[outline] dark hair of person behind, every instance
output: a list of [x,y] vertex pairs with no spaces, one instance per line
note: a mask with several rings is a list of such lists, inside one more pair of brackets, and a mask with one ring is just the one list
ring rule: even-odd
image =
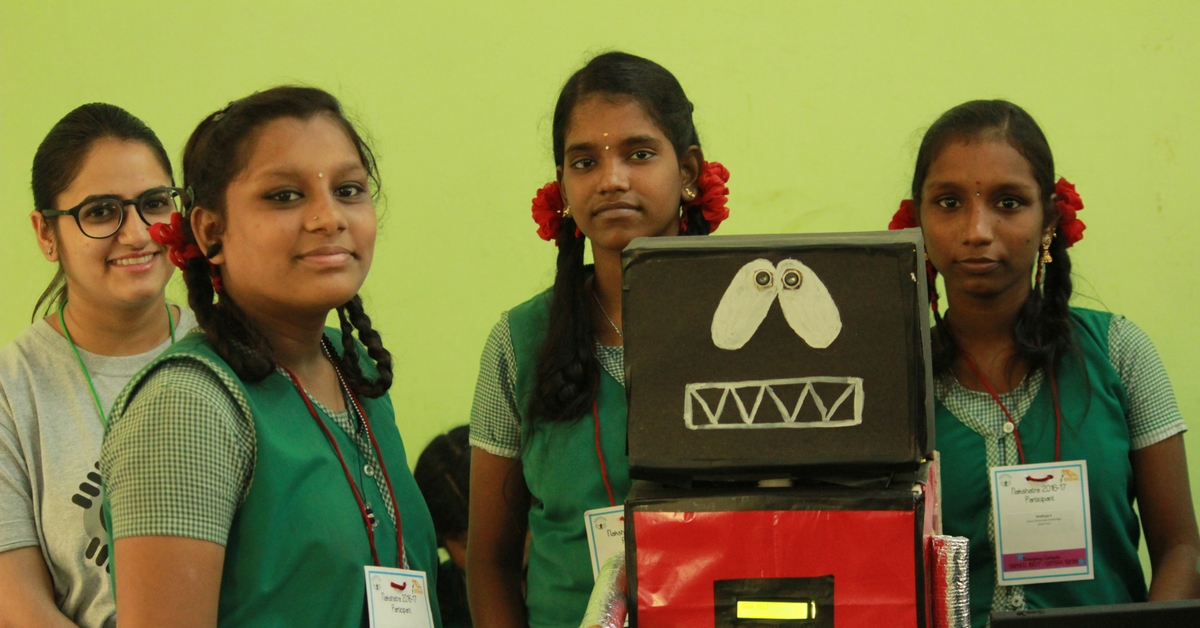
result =
[[[76,108],[56,123],[40,144],[35,154],[31,171],[31,184],[35,209],[64,209],[57,206],[57,198],[68,188],[82,169],[87,156],[97,141],[109,138],[143,143],[151,150],[166,174],[173,180],[173,172],[168,155],[158,137],[144,122],[118,106],[104,103],[89,103]],[[37,301],[31,318],[36,319],[59,307],[67,297],[66,275],[60,260],[56,274]],[[52,233],[56,233],[59,216],[44,219]]]
[[468,530],[468,519],[471,449],[469,443],[469,426],[462,425],[434,438],[418,457],[413,473],[416,482],[428,506],[439,544],[444,544],[444,540],[457,538]]
[[[546,338],[537,359],[535,392],[530,407],[530,420],[572,421],[589,412],[596,398],[600,374],[593,347],[595,332],[590,314],[590,299],[586,287],[586,280],[591,270],[583,264],[586,237],[576,235],[576,222],[568,216],[560,222],[557,270]],[[574,107],[587,97],[631,98],[641,104],[672,144],[677,156],[683,156],[691,146],[701,146],[693,121],[693,107],[676,78],[666,69],[650,60],[620,52],[609,52],[595,57],[569,78],[562,89],[554,112],[552,129],[553,151],[556,166],[563,166],[567,129]],[[698,205],[687,207],[687,228],[683,235],[708,235],[709,225]]]
[[[257,131],[270,122],[283,118],[307,120],[319,115],[327,116],[341,127],[354,145],[373,185],[372,196],[378,196],[379,181],[373,153],[345,115],[336,98],[321,89],[293,86],[281,86],[247,96],[206,117],[189,137],[183,156],[184,185],[192,192],[192,207],[203,207],[224,217],[226,210],[226,191],[230,183],[246,166]],[[271,347],[255,324],[228,294],[221,294],[219,305],[215,303],[210,265],[205,257],[198,256],[189,260],[183,274],[188,289],[190,306],[211,345],[241,379],[254,383],[268,376],[275,368]],[[386,393],[393,379],[392,359],[365,311],[360,297],[356,295],[337,309],[342,333],[343,353],[337,363],[349,386],[362,395],[376,398]],[[355,331],[377,366],[378,377],[368,380],[359,364],[359,353],[353,335]],[[184,220],[184,243],[196,243],[189,220]],[[217,253],[217,245],[205,253],[209,258]]]
[[[1039,189],[1045,216],[1043,224],[1057,224],[1060,216],[1051,199],[1055,186],[1054,164],[1050,147],[1041,129],[1029,114],[1017,105],[1003,100],[976,100],[957,106],[943,114],[926,132],[918,153],[912,185],[912,198],[917,207],[921,206],[923,185],[932,163],[947,145],[953,142],[1004,141],[1015,149],[1027,160]],[[1049,251],[1054,261],[1045,266],[1042,291],[1032,290],[1022,308],[1013,331],[1018,358],[1025,360],[1031,368],[1054,369],[1072,346],[1069,302],[1072,292],[1071,263],[1066,246],[1066,238],[1060,235],[1052,240]],[[949,329],[940,315],[935,312],[936,326],[933,337],[933,366],[935,375],[949,372],[958,356],[958,350],[951,333],[938,333]]]

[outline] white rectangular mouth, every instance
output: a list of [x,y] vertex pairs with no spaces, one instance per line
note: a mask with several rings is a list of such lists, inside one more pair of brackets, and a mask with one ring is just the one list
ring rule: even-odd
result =
[[[684,422],[691,430],[710,429],[834,428],[861,425],[864,399],[863,378],[843,376],[812,376],[796,378],[689,384],[685,386]],[[820,420],[798,420],[807,401],[814,408]],[[801,387],[795,404],[786,403],[780,396],[786,389]],[[721,390],[715,409],[700,393],[707,390]],[[831,404],[826,404],[814,384],[834,385],[822,387],[828,397],[832,388],[837,399]],[[737,391],[755,391],[753,404],[748,404]],[[727,407],[736,408],[736,414],[727,411]],[[851,398],[850,408],[842,409]],[[695,407],[700,409],[698,423]],[[731,397],[734,403],[728,404]]]

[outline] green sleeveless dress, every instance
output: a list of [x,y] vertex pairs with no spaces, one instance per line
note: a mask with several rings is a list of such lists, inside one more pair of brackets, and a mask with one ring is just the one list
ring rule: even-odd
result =
[[[584,523],[584,511],[610,506],[597,457],[594,420],[590,413],[573,421],[561,423],[531,422],[528,409],[536,384],[536,358],[546,334],[551,291],[546,291],[509,311],[508,318],[517,367],[516,389],[522,422],[522,462],[524,477],[533,500],[528,520],[532,537],[529,554],[526,604],[531,628],[574,628],[580,624],[594,583]],[[602,451],[616,502],[621,505],[630,488],[626,442],[626,400],[624,386],[601,368],[598,402]]]
[[[1135,487],[1130,456],[1131,446],[1127,421],[1128,407],[1124,387],[1108,356],[1108,333],[1112,314],[1073,308],[1071,313],[1077,350],[1064,359],[1057,375],[1062,413],[1061,460],[1087,460],[1088,466],[1095,580],[1023,585],[1024,607],[1034,609],[1146,601],[1147,590],[1138,556],[1139,522],[1133,509]],[[1013,436],[1000,433],[993,435],[981,434],[965,424],[938,399],[936,406],[936,429],[943,481],[943,517],[945,533],[970,538],[970,595],[972,626],[979,628],[987,625],[996,586],[995,552],[989,529],[992,512],[985,438],[1002,439],[1001,447],[1015,447]],[[1048,383],[1043,384],[1018,425],[1027,464],[1054,460],[1055,424],[1052,392]]]
[[[161,364],[186,359],[213,371],[244,414],[253,420],[256,445],[252,484],[232,523],[227,543],[219,600],[218,626],[242,627],[333,626],[350,628],[367,625],[364,566],[374,564],[361,514],[333,448],[312,417],[289,377],[276,372],[254,385],[241,381],[199,333],[181,339],[132,380],[114,405],[113,415],[121,414],[142,382]],[[435,624],[441,626],[435,592],[439,558],[431,518],[411,473],[388,394],[376,399],[360,397],[381,452],[398,502],[408,567],[426,572]],[[375,543],[382,566],[397,567],[396,530],[391,518],[379,507]],[[339,425],[317,410],[353,471],[357,446]],[[361,482],[358,487],[367,503],[383,505],[383,496],[374,481]],[[325,329],[335,347],[341,348],[340,330]],[[374,375],[372,362],[361,360],[365,372]]]

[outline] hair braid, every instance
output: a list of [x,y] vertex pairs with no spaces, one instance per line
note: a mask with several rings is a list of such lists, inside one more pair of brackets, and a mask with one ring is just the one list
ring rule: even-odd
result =
[[[223,297],[219,304],[214,302],[215,292],[212,281],[210,264],[204,257],[196,257],[189,260],[183,274],[188,290],[188,300],[199,326],[216,353],[226,361],[239,378],[249,382],[261,381],[274,370],[269,343],[231,298]],[[194,241],[189,228],[185,226],[185,239]]]
[[599,372],[594,357],[594,328],[590,313],[586,284],[588,270],[583,263],[586,237],[575,235],[576,225],[574,220],[568,217],[561,221],[558,237],[559,248],[553,298],[550,308],[547,335],[538,355],[536,377],[537,385],[531,409],[534,417],[551,421],[566,421],[575,419],[588,411],[595,400]]
[[710,224],[703,214],[703,208],[699,205],[690,205],[685,207],[683,211],[686,218],[686,223],[687,227],[681,235],[709,235],[711,230]]
[[[372,326],[369,316],[365,313],[360,295],[355,295],[353,299],[337,309],[342,335],[343,353],[339,360],[340,367],[349,385],[358,393],[371,398],[382,397],[388,390],[393,380],[393,362],[391,354],[384,348],[380,334]],[[357,330],[360,342],[366,347],[369,357],[375,361],[378,376],[374,379],[367,379],[359,364],[359,354],[353,333]]]
[[1044,344],[1048,349],[1044,366],[1055,368],[1072,347],[1072,338],[1069,303],[1073,290],[1073,283],[1071,278],[1072,264],[1068,253],[1066,237],[1058,236],[1051,241],[1049,249],[1053,261],[1045,266],[1041,296],[1043,316],[1039,317],[1041,325],[1040,334]]

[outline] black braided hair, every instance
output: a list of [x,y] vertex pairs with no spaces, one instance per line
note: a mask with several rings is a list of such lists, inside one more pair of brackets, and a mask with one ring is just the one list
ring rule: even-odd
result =
[[[911,190],[915,206],[919,208],[922,200],[922,190],[929,168],[945,147],[953,142],[984,139],[1005,141],[1027,160],[1039,189],[1045,215],[1043,225],[1057,224],[1060,218],[1052,198],[1055,187],[1054,165],[1051,150],[1043,132],[1031,116],[1019,106],[1005,100],[976,100],[957,106],[943,114],[926,132],[919,150]],[[1052,240],[1049,251],[1054,261],[1045,266],[1042,290],[1033,289],[1019,312],[1013,333],[1017,357],[1027,362],[1031,369],[1055,369],[1073,347],[1069,303],[1072,292],[1071,265],[1064,235],[1060,233]],[[933,368],[936,376],[949,372],[958,358],[959,350],[945,320],[936,310],[934,314],[936,326],[933,332]]]
[[[583,264],[586,238],[576,234],[576,222],[566,216],[559,226],[557,267],[546,338],[541,346],[536,363],[536,383],[529,414],[533,421],[561,422],[572,421],[589,412],[598,392],[599,368],[594,355],[594,331],[586,282],[594,268]],[[609,52],[595,57],[568,79],[559,96],[553,118],[553,151],[556,165],[563,166],[567,128],[573,108],[587,96],[601,94],[631,97],[640,103],[671,142],[678,156],[685,155],[689,148],[701,146],[692,115],[693,107],[676,78],[666,69],[650,60],[620,52]],[[686,208],[687,227],[682,235],[708,235],[710,227],[698,204]]]
[[[57,122],[38,146],[31,169],[31,186],[35,209],[64,209],[58,206],[58,196],[68,188],[82,169],[92,147],[100,140],[110,138],[126,141],[140,142],[149,148],[168,177],[174,180],[172,167],[166,151],[158,137],[144,122],[118,106],[104,103],[91,103],[77,107]],[[60,259],[55,275],[35,304],[32,319],[36,319],[58,308],[67,297],[66,274]],[[56,236],[58,217],[47,217],[45,221],[48,229]]]
[[[183,157],[184,184],[192,193],[192,207],[203,207],[223,217],[227,209],[225,195],[228,185],[245,167],[255,132],[270,121],[286,117],[306,120],[318,115],[328,116],[340,126],[354,145],[372,184],[372,195],[377,198],[380,186],[373,153],[349,120],[335,97],[320,89],[295,86],[282,86],[249,95],[206,117],[189,138]],[[271,345],[256,324],[229,295],[214,291],[213,282],[220,271],[202,258],[196,257],[189,260],[184,272],[191,307],[210,344],[242,380],[259,382],[273,372],[275,365]],[[392,358],[364,310],[360,297],[356,295],[337,309],[343,335],[343,354],[335,359],[349,386],[360,395],[378,397],[386,393],[392,382]],[[365,376],[359,363],[361,356],[355,342],[354,331],[366,347],[368,356],[375,361],[378,376],[371,380]],[[184,223],[184,244],[197,243],[189,221]],[[217,250],[209,250],[205,257],[215,256]]]

